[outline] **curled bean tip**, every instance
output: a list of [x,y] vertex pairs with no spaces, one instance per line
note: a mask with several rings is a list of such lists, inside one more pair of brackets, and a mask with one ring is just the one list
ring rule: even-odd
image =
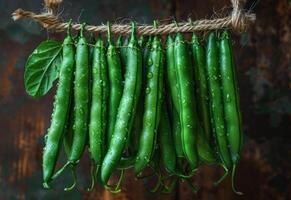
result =
[[46,181],[45,183],[44,181],[43,186],[45,189],[50,189],[50,187],[48,183]]

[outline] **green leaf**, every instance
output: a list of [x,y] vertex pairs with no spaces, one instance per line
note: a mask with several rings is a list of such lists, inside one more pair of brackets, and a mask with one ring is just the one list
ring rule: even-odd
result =
[[46,94],[53,86],[53,82],[57,79],[60,65],[61,63],[61,55],[62,45],[60,42],[52,40],[48,40],[41,43],[33,52],[29,57],[25,66],[24,79],[25,87],[26,91],[30,96],[35,97],[40,97]]

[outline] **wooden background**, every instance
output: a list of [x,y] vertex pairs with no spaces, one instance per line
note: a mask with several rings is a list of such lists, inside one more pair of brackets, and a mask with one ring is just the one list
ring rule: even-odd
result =
[[[20,7],[38,12],[42,10],[42,0],[0,0],[0,171],[0,200],[17,199],[121,199],[184,199],[222,200],[239,199],[258,200],[291,199],[291,180],[290,117],[291,110],[290,93],[291,61],[290,63],[291,45],[290,23],[291,19],[291,4],[289,0],[251,0],[247,2],[246,9],[251,8],[257,13],[257,22],[248,33],[234,36],[236,59],[238,68],[244,127],[246,142],[237,174],[236,182],[239,188],[245,195],[241,197],[235,196],[231,190],[230,180],[228,179],[215,189],[212,184],[223,172],[217,168],[202,167],[194,181],[200,186],[200,191],[196,195],[191,192],[186,184],[180,184],[172,194],[152,194],[146,191],[150,184],[134,180],[132,172],[128,172],[124,186],[124,192],[113,196],[99,188],[90,194],[84,191],[89,181],[88,177],[89,163],[87,153],[78,170],[80,190],[66,193],[61,190],[65,185],[70,183],[69,173],[55,182],[53,190],[47,191],[42,188],[41,162],[43,143],[43,136],[48,126],[52,105],[54,90],[41,99],[35,100],[26,95],[23,86],[23,74],[25,62],[28,56],[41,40],[55,37],[61,40],[64,36],[49,34],[34,23],[29,21],[13,22],[10,17],[11,12]],[[107,20],[127,21],[134,19],[143,23],[151,23],[153,19],[170,19],[174,14],[178,20],[186,20],[189,15],[193,18],[213,17],[220,14],[222,8],[229,12],[230,4],[229,0],[156,0],[129,0],[125,1],[119,0],[98,1],[90,0],[65,0],[60,10],[64,18],[94,24],[106,23]]]

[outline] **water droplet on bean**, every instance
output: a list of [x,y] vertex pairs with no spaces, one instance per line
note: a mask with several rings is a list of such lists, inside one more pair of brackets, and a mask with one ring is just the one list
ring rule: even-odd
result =
[[145,91],[147,95],[148,94],[149,94],[151,90],[148,86]]
[[148,60],[148,65],[152,65],[153,63],[152,59],[150,57]]
[[147,75],[148,80],[149,79],[153,77],[153,75],[150,71]]

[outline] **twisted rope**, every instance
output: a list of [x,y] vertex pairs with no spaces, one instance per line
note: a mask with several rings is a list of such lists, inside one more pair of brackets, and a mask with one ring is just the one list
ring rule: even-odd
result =
[[[244,0],[231,0],[232,5],[233,9],[231,15],[223,18],[211,19],[213,20],[204,19],[191,22],[193,23],[186,22],[182,22],[178,23],[178,27],[176,24],[161,24],[157,29],[152,25],[141,25],[137,26],[137,30],[138,34],[148,35],[152,35],[176,33],[180,32],[185,33],[200,31],[214,30],[226,28],[234,29],[236,31],[241,32],[246,31],[250,24],[255,23],[256,15],[252,13],[246,13],[241,9]],[[17,20],[25,18],[30,18],[39,23],[45,28],[51,30],[58,32],[65,31],[68,27],[68,23],[62,21],[58,16],[54,14],[62,0],[44,0],[47,8],[47,13],[36,14],[32,12],[21,9],[17,9],[12,15],[13,20]],[[119,34],[123,35],[131,32],[131,26],[127,24],[112,24],[111,27],[111,32],[115,34]],[[107,25],[102,25],[96,26],[92,25],[88,25],[84,28],[89,32],[98,32],[105,33],[108,29]],[[79,30],[81,29],[81,24],[73,23],[72,25],[72,29]]]

